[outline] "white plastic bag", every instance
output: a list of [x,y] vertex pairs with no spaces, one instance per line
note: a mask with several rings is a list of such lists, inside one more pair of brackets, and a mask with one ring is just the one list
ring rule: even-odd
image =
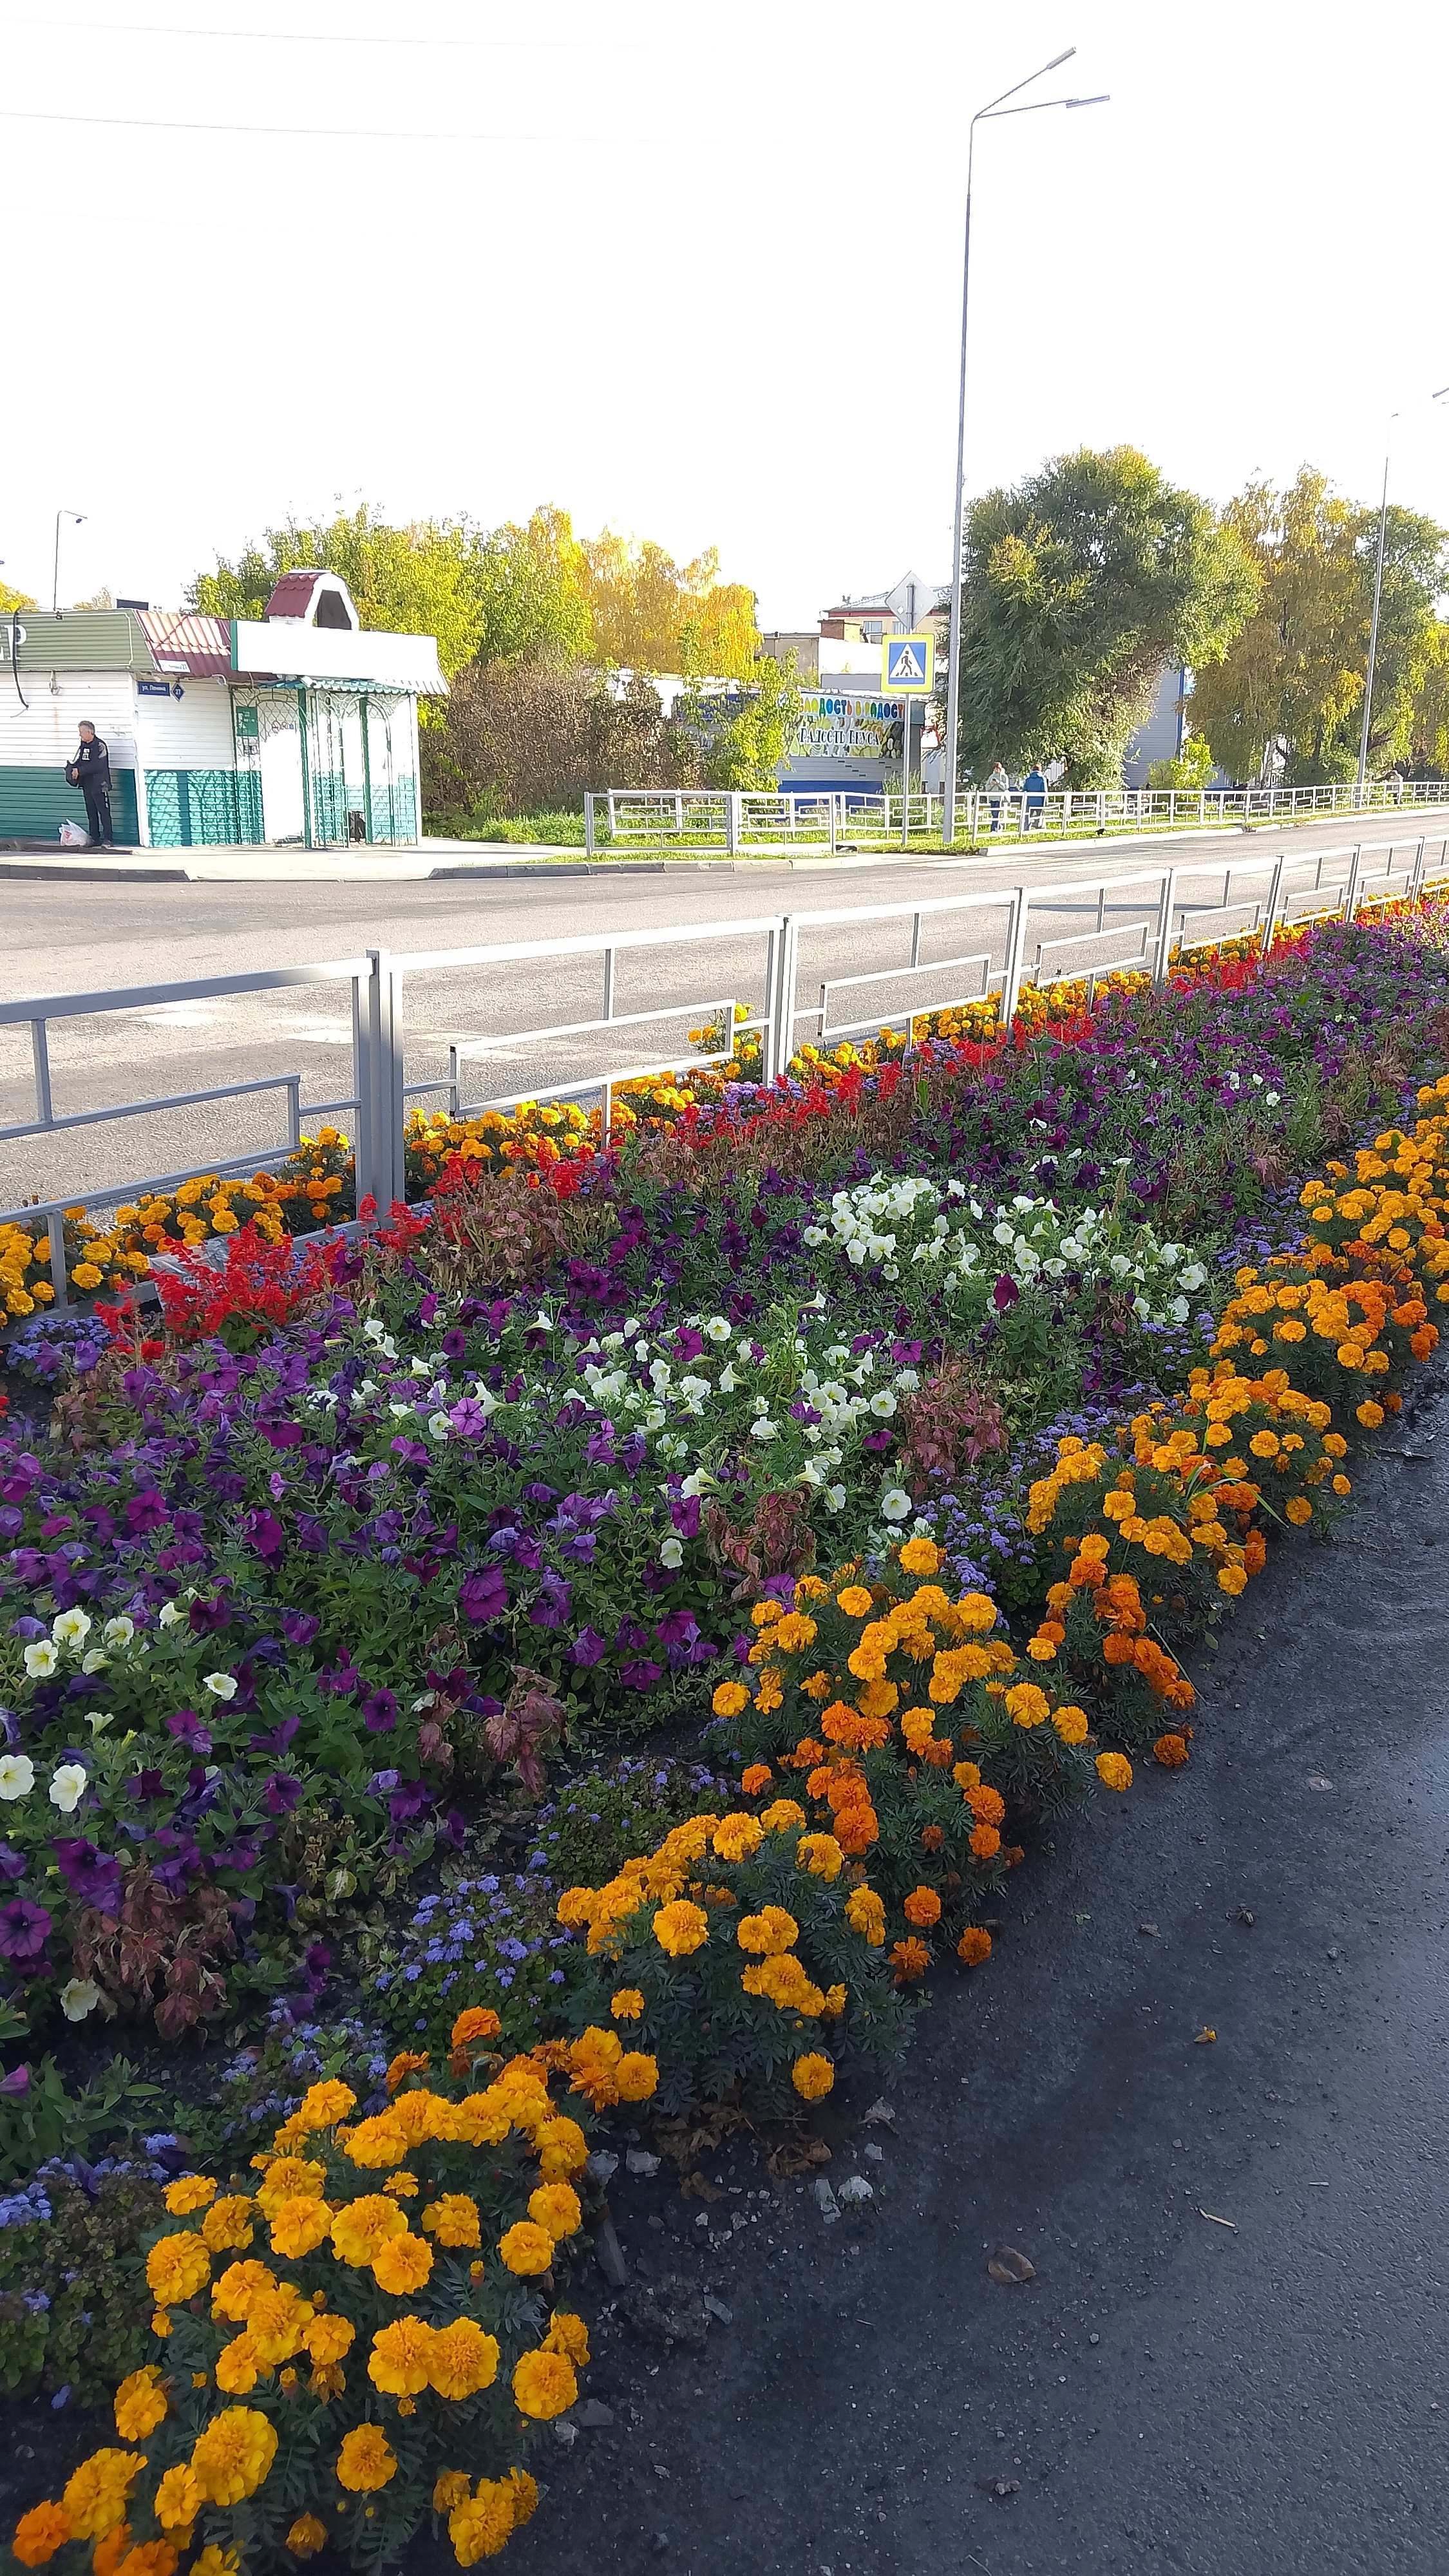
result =
[[68,848],[89,847],[89,834],[70,818],[65,816],[59,827],[59,840],[62,846]]

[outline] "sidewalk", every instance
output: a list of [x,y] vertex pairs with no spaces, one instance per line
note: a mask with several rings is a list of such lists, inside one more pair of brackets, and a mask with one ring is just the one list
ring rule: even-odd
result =
[[[1444,1891],[1449,1814],[1444,1535],[1449,1496],[1449,1405],[1429,1392],[1377,1457],[1355,1468],[1356,1510],[1333,1546],[1285,1546],[1217,1660],[1204,1657],[1197,1741],[1186,1773],[1140,1764],[1133,1793],[1067,1828],[1014,1878],[990,1963],[967,1978],[943,1975],[890,2097],[896,2127],[838,2127],[829,2175],[866,2174],[876,2195],[863,2220],[824,2223],[807,2183],[769,2181],[747,2138],[700,2158],[720,2197],[701,2225],[696,2203],[616,2175],[609,2196],[632,2276],[685,2275],[718,2302],[702,2355],[648,2348],[604,2314],[584,2392],[613,2418],[537,2464],[552,2492],[513,2550],[517,2576],[738,2576],[1348,2576],[1444,2576],[1445,2429],[1449,2424],[1449,2266],[1441,2224],[1449,2172],[1449,1949]],[[985,2267],[1002,2240],[1037,2267],[1030,2287],[997,2287]],[[612,2295],[596,2279],[582,2302],[596,2320]]]

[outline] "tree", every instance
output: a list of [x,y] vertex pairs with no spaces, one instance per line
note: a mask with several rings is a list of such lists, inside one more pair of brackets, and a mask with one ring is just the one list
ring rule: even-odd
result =
[[1194,495],[1170,486],[1142,453],[1126,446],[1056,458],[1013,491],[994,490],[972,505],[965,542],[960,661],[960,757],[968,775],[984,775],[998,758],[1018,772],[1034,760],[1065,759],[1073,787],[1118,786],[1129,736],[1147,714],[1165,665],[1187,662],[1200,670],[1221,654],[1254,605],[1255,577],[1241,541]]
[[589,609],[594,658],[617,667],[704,677],[751,679],[760,644],[753,593],[742,585],[718,583],[718,551],[712,548],[681,569],[663,547],[649,539],[634,543],[609,530],[583,545],[583,586]]
[[9,614],[14,611],[34,609],[38,604],[35,598],[0,582],[0,614]]
[[585,588],[585,548],[575,536],[569,514],[551,504],[536,507],[525,527],[506,523],[476,544],[472,576],[482,616],[476,658],[484,664],[525,654],[571,661],[588,657],[592,643],[591,612]]
[[[1324,475],[1306,466],[1284,491],[1257,480],[1227,507],[1222,520],[1250,552],[1259,580],[1258,605],[1218,663],[1197,675],[1192,701],[1194,725],[1206,736],[1218,764],[1236,779],[1254,780],[1280,764],[1286,784],[1350,780],[1357,774],[1380,513],[1359,508],[1331,489]],[[1369,755],[1371,771],[1407,755],[1413,737],[1415,699],[1433,654],[1433,601],[1445,578],[1445,532],[1420,514],[1394,507],[1388,511]]]
[[779,770],[797,738],[803,707],[802,695],[792,662],[788,668],[762,653],[753,661],[749,686],[725,695],[705,695],[697,686],[676,703],[676,718],[699,744],[703,784],[722,790],[772,790]]
[[1215,764],[1210,746],[1201,734],[1185,732],[1179,753],[1173,758],[1154,762],[1149,766],[1147,783],[1150,789],[1200,792],[1206,788]]
[[699,748],[682,725],[665,718],[658,693],[645,676],[633,674],[627,683],[555,657],[521,657],[471,665],[452,685],[445,724],[422,735],[424,806],[430,819],[577,811],[586,790],[603,786],[664,787],[697,783],[700,770]]
[[1421,777],[1441,779],[1449,774],[1449,622],[1436,621],[1429,637],[1425,666],[1413,703],[1411,755],[1413,767]]
[[399,529],[386,523],[365,503],[350,514],[340,511],[330,523],[302,526],[294,520],[266,532],[262,544],[249,543],[234,564],[220,559],[214,572],[198,574],[189,591],[190,603],[203,612],[226,618],[259,619],[278,578],[287,570],[312,567],[334,571],[346,581],[364,628],[435,636],[444,675],[450,677],[474,658],[483,635],[485,611],[477,574],[479,540],[464,522],[419,522]]

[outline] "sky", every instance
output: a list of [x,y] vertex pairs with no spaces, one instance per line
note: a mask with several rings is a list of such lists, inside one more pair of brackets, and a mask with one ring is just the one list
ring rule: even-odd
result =
[[967,127],[973,110],[1072,44],[1076,57],[1026,95],[1111,93],[1108,105],[1006,118],[978,128],[973,216],[966,489],[1019,481],[1054,453],[1127,441],[1210,500],[1312,461],[1349,495],[1376,503],[1392,423],[1394,498],[1449,520],[1449,350],[1442,289],[1442,119],[1449,13],[1425,0],[1348,11],[1295,0],[1227,0],[1171,11],[1154,0],[1034,0],[911,11],[821,0],[620,0],[507,10],[494,0],[112,0],[0,0],[0,132],[6,200],[0,579],[51,601],[55,515],[62,508],[60,603],[98,590],[175,604],[190,577],[268,526],[367,500],[395,520],[465,515],[488,527],[554,501],[580,529],[654,536],[682,562],[715,544],[725,576],[754,586],[765,626],[807,626],[841,595],[886,587],[908,569],[944,582],[950,559]]

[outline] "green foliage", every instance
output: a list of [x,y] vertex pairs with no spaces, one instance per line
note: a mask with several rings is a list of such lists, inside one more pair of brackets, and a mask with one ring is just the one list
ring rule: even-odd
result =
[[1013,491],[995,490],[974,503],[966,536],[961,645],[961,761],[968,774],[982,778],[999,757],[1016,773],[1037,759],[1064,758],[1073,788],[1117,787],[1128,738],[1147,711],[1165,663],[1209,664],[1223,650],[1252,608],[1256,580],[1238,534],[1216,524],[1206,503],[1168,483],[1138,450],[1120,447],[1100,454],[1087,450],[1053,460]]
[[795,673],[762,653],[753,661],[749,687],[720,699],[693,688],[676,704],[676,720],[697,737],[701,747],[703,784],[722,790],[770,790],[798,735],[804,700]]
[[1202,734],[1185,733],[1179,754],[1170,759],[1153,762],[1148,769],[1148,786],[1155,790],[1200,792],[1208,786],[1215,765],[1211,748]]
[[0,582],[0,614],[8,614],[15,610],[33,609],[38,605],[37,601],[31,596]]
[[573,662],[589,656],[593,639],[590,604],[585,592],[586,550],[574,534],[569,514],[553,505],[537,507],[523,527],[509,522],[473,542],[471,580],[481,619],[476,651],[480,665],[521,656]]
[[139,2166],[123,2166],[95,2176],[93,2191],[70,2173],[48,2172],[39,2178],[22,2201],[6,2204],[11,2215],[0,2229],[0,2387],[15,2395],[66,2388],[82,2404],[108,2398],[117,2381],[144,2359],[153,2304],[145,2283],[140,2244],[162,2221],[161,2187]]
[[26,2175],[51,2158],[92,2157],[102,2148],[134,2131],[161,2097],[159,2087],[137,2081],[135,2068],[123,2059],[115,2059],[97,2082],[86,2084],[78,2094],[69,2093],[52,2056],[47,2056],[30,2074],[24,2091],[0,2096],[0,2183]]
[[[1280,752],[1288,785],[1351,780],[1357,773],[1380,512],[1356,509],[1315,470],[1304,466],[1293,484],[1280,491],[1262,480],[1249,485],[1224,513],[1223,526],[1245,546],[1257,570],[1259,603],[1215,667],[1199,671],[1193,695],[1193,719],[1220,766],[1235,779],[1256,780],[1270,751]],[[1369,755],[1371,772],[1407,756],[1417,735],[1416,704],[1438,658],[1433,603],[1446,575],[1446,533],[1423,515],[1391,506],[1388,513]]]

